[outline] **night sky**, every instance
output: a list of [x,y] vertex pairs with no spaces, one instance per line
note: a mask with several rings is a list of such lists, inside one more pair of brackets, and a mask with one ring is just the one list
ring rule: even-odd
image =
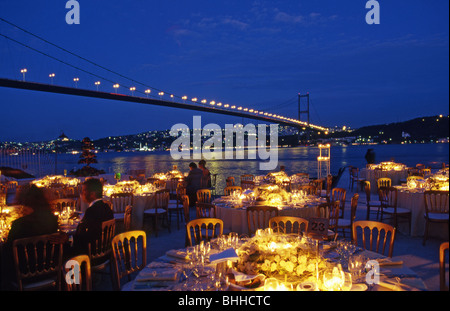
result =
[[[366,1],[246,0],[179,0],[163,1],[143,0],[125,1],[121,0],[97,1],[80,0],[80,25],[66,24],[66,0],[0,0],[0,17],[97,64],[156,89],[180,96],[184,95],[267,111],[291,117],[297,117],[297,94],[309,92],[311,97],[311,122],[323,126],[349,126],[355,128],[363,126],[404,121],[417,117],[449,113],[449,0],[380,0],[380,25],[366,24]],[[110,136],[132,134],[153,130],[170,129],[175,123],[184,123],[191,127],[193,115],[202,115],[202,123],[224,123],[257,122],[253,120],[139,104],[0,88],[0,141],[37,141],[57,138],[63,130],[70,138],[81,139],[87,136],[93,139]],[[49,73],[55,73],[54,84],[74,87],[73,77],[79,77],[78,87],[95,90],[94,81],[101,80],[100,91],[114,92],[112,84],[34,52],[0,36],[0,77],[21,80],[20,69],[27,68],[26,81],[50,83]],[[0,33],[71,64],[125,86],[134,86],[141,92],[146,88],[94,66],[43,42],[0,20]],[[127,88],[121,87],[120,93],[131,94]]]

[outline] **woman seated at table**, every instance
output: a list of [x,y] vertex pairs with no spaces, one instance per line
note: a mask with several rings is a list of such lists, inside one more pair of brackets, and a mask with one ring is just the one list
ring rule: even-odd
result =
[[14,278],[14,269],[12,247],[14,241],[18,239],[27,238],[36,236],[52,234],[58,232],[58,218],[54,214],[43,190],[33,184],[22,186],[16,195],[15,204],[23,206],[24,215],[12,222],[8,237],[3,249],[2,258],[2,264],[1,270],[3,286],[9,287],[10,283]]

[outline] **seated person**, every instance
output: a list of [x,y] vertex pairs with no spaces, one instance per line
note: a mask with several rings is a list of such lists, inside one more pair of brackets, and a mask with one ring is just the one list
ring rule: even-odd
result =
[[82,185],[81,198],[89,205],[85,212],[83,217],[77,228],[74,238],[73,248],[76,254],[88,254],[88,244],[92,243],[101,238],[102,232],[102,222],[113,219],[114,217],[113,212],[110,206],[102,200],[103,194],[103,185],[99,179],[90,178],[86,180]]

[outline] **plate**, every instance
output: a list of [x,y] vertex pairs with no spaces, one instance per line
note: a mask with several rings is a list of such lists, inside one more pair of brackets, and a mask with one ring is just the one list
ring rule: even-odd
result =
[[367,285],[363,283],[358,283],[360,284],[353,284],[351,290],[352,291],[366,291],[368,289]]

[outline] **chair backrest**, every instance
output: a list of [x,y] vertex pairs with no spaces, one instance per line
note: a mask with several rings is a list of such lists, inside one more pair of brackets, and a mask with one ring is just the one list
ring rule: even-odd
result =
[[166,187],[166,181],[164,180],[160,180],[158,179],[154,181],[153,184],[156,188],[161,189],[165,189]]
[[261,206],[255,205],[257,206],[249,206],[246,211],[247,217],[247,222],[249,235],[251,236],[255,234],[256,230],[260,229],[264,229],[269,227],[269,220],[274,217],[278,216],[278,208],[271,206]]
[[329,229],[334,231],[337,227],[339,216],[340,205],[340,201],[330,201],[332,202],[323,203],[318,205],[317,210],[317,217],[320,218],[327,218],[329,221]]
[[61,290],[61,279],[63,248],[63,242],[58,240],[59,234],[50,234],[14,240],[12,245],[14,266],[16,274],[17,285],[19,291],[30,289],[40,289],[37,282],[34,286],[28,283],[37,278],[53,279],[56,289]]
[[190,221],[190,212],[189,201],[189,197],[188,195],[184,195],[181,197],[183,208],[184,220],[186,224]]
[[115,218],[107,221],[102,222],[101,237],[94,242],[88,244],[88,255],[91,261],[101,261],[99,260],[105,261],[109,259],[111,252],[111,242],[115,234]]
[[310,180],[310,185],[313,185],[316,189],[317,193],[318,192],[322,191],[323,187],[324,180],[322,179],[315,179],[311,181]]
[[315,186],[311,185],[304,185],[298,188],[300,189],[298,190],[302,191],[308,195],[317,195],[317,190]]
[[134,203],[134,195],[131,193],[115,193],[110,196],[110,201],[112,205],[112,209],[114,213],[123,213],[125,212],[125,208],[130,205],[132,206]]
[[54,212],[61,212],[69,208],[73,211],[75,211],[77,207],[78,199],[74,198],[64,198],[62,199],[57,199],[50,201],[50,205],[51,207]]
[[141,270],[147,265],[147,239],[145,231],[136,230],[138,231],[130,231],[119,234],[114,237],[111,243],[113,256],[113,264],[114,286],[114,290],[120,290],[121,286],[121,280],[126,276],[130,282],[132,274]]
[[385,254],[387,244],[388,246],[388,257],[392,257],[393,253],[396,230],[395,228],[388,224],[374,221],[355,221],[352,226],[352,239],[355,244],[360,246],[371,251],[374,251],[381,254]]
[[188,222],[186,228],[187,239],[190,246],[198,245],[201,241],[208,241],[219,236],[223,234],[223,220],[216,218],[198,218]]
[[445,263],[446,265],[445,256],[445,252],[449,250],[449,242],[445,242],[440,245],[439,255],[440,269],[440,290],[443,291],[449,291],[449,286],[447,285],[446,278],[446,274]]
[[419,175],[423,176],[425,178],[429,177],[431,174],[431,169],[429,168],[424,168],[419,170]]
[[231,186],[235,186],[235,178],[232,176],[230,176],[226,178],[226,185],[227,187]]
[[272,217],[269,221],[269,227],[275,232],[287,234],[294,233],[301,234],[308,231],[308,227],[309,221],[303,218],[290,216],[278,216]]
[[199,218],[215,218],[215,205],[211,203],[205,203],[197,202],[196,205],[196,217]]
[[224,194],[225,196],[229,196],[233,193],[235,192],[242,193],[243,190],[242,189],[240,186],[228,186],[224,188]]
[[91,267],[90,260],[88,255],[78,255],[67,260],[64,266],[65,271],[65,275],[66,291],[92,291],[92,286]]
[[340,201],[340,217],[343,217],[344,213],[346,198],[346,189],[342,188],[333,188],[331,194],[331,201]]
[[255,186],[255,182],[253,181],[242,180],[241,183],[241,187],[243,191],[247,190],[248,189],[253,190]]
[[124,217],[124,230],[126,231],[130,231],[131,229],[131,224],[132,206],[130,205],[125,208]]
[[449,191],[425,191],[424,196],[425,206],[427,218],[429,213],[449,214]]
[[197,202],[204,203],[211,203],[211,190],[209,189],[199,189],[201,190],[197,190]]
[[167,189],[163,189],[155,192],[154,199],[155,201],[154,206],[156,210],[159,209],[163,209],[167,211],[168,209],[169,202],[170,198],[170,191]]
[[395,209],[397,208],[398,191],[397,188],[393,187],[382,187],[378,189],[379,199],[380,202],[382,207],[386,208],[387,207],[391,207]]
[[244,174],[240,176],[240,179],[241,183],[243,181],[254,181],[254,175],[250,174]]
[[354,194],[351,199],[351,212],[350,221],[352,225],[355,220],[356,218],[357,204],[358,206],[359,195],[358,193],[354,193]]
[[371,186],[370,181],[365,181],[364,184],[364,189],[366,196],[366,201],[367,205],[369,205],[371,200]]
[[333,182],[333,177],[330,173],[328,176],[327,174],[326,183],[326,195],[327,197],[331,195],[332,186]]
[[356,177],[356,180],[359,176],[359,168],[357,167],[351,167],[350,172],[350,177],[351,179],[355,179]]
[[378,189],[382,187],[390,187],[392,186],[392,182],[391,178],[383,177],[382,178],[378,178],[377,181],[377,185]]

